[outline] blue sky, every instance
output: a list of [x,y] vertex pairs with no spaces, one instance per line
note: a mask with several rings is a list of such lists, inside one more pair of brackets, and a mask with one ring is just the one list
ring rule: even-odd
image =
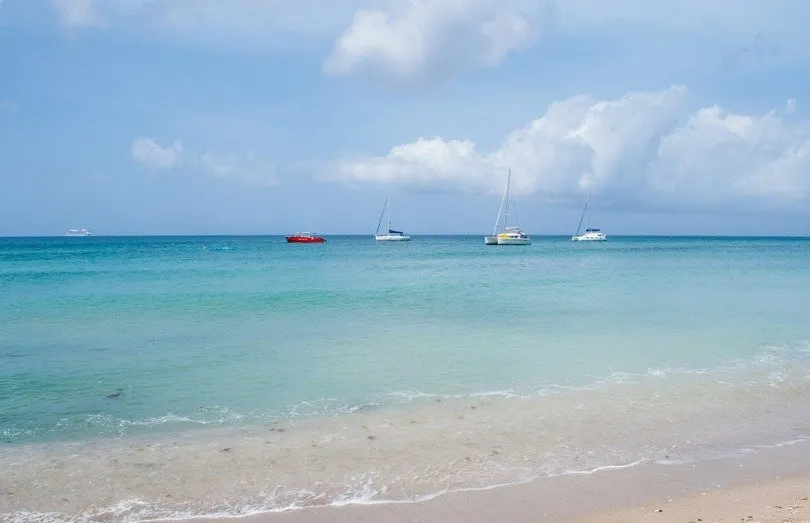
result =
[[313,230],[324,233],[370,233],[388,192],[393,195],[393,225],[411,233],[485,233],[492,228],[508,168],[513,170],[514,196],[521,224],[533,234],[568,234],[575,228],[582,203],[591,194],[592,222],[612,234],[810,234],[810,114],[804,94],[810,91],[810,3],[803,0],[601,0],[279,0],[0,0],[0,235],[61,234],[68,228],[89,227],[97,234],[258,234]]

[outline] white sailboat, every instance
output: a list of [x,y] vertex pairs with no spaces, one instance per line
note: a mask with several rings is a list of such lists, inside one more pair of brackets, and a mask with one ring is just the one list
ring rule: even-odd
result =
[[[598,228],[588,228],[586,218],[587,210],[589,205],[590,197],[589,197],[584,207],[578,226],[576,233],[571,237],[571,241],[606,241],[607,239],[606,235]],[[582,226],[584,220],[586,225],[585,231],[582,235],[580,233]]]
[[[511,169],[509,169],[506,187],[498,213],[492,235],[486,236],[484,239],[485,245],[527,245],[531,244],[531,238],[518,226],[509,226],[508,221],[510,201],[509,200],[509,194],[511,179]],[[498,228],[503,217],[503,227],[498,233]]]
[[[375,232],[375,240],[380,241],[410,241],[411,237],[405,234],[401,231],[395,230],[391,228],[390,205],[390,197],[386,195],[386,201],[379,219],[377,228]],[[380,228],[386,213],[387,211],[387,228],[386,232],[380,233]]]

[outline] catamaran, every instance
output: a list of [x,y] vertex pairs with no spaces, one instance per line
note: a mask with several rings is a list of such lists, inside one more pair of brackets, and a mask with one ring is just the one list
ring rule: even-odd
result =
[[584,233],[580,235],[582,224],[586,217],[587,210],[590,199],[589,197],[584,207],[576,233],[571,237],[571,241],[603,241],[607,240],[606,235],[598,228],[588,228],[586,222],[586,228]]
[[[395,230],[391,228],[390,205],[390,197],[386,195],[386,200],[381,214],[379,219],[377,228],[374,236],[376,241],[410,241],[411,237],[405,234],[401,231]],[[380,228],[387,211],[388,223],[387,232],[380,233]]]
[[[527,245],[531,244],[531,238],[518,226],[508,226],[509,207],[510,203],[509,198],[509,194],[511,179],[511,168],[508,173],[507,183],[498,213],[492,235],[486,236],[484,239],[485,245]],[[501,218],[503,218],[503,227],[499,233],[498,228],[501,222]]]

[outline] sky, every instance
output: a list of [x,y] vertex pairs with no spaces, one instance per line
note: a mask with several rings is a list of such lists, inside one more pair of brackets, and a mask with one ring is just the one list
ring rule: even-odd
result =
[[392,225],[411,234],[486,234],[492,230],[509,169],[517,220],[529,234],[572,234],[585,201],[590,199],[588,222],[609,234],[810,235],[810,31],[810,3],[805,0],[173,0],[0,0],[0,235],[61,235],[69,228],[87,227],[97,234],[280,234],[303,230],[329,234],[373,234],[387,194],[392,198]]

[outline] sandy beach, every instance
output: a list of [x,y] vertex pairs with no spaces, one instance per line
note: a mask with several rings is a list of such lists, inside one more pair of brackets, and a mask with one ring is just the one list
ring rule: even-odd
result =
[[801,475],[694,495],[669,501],[591,514],[571,520],[572,523],[599,522],[655,521],[712,522],[716,521],[799,522],[810,521],[810,505],[807,498],[810,492],[810,475]]
[[678,521],[686,522],[735,521],[764,521],[793,522],[810,521],[810,475],[806,461],[807,445],[802,443],[753,455],[738,456],[698,463],[673,466],[669,465],[643,464],[628,468],[597,471],[591,474],[572,475],[539,479],[526,484],[498,487],[486,490],[448,493],[423,502],[356,505],[311,508],[246,517],[245,522],[305,523],[326,521],[347,522],[412,522],[565,521],[575,522]]

